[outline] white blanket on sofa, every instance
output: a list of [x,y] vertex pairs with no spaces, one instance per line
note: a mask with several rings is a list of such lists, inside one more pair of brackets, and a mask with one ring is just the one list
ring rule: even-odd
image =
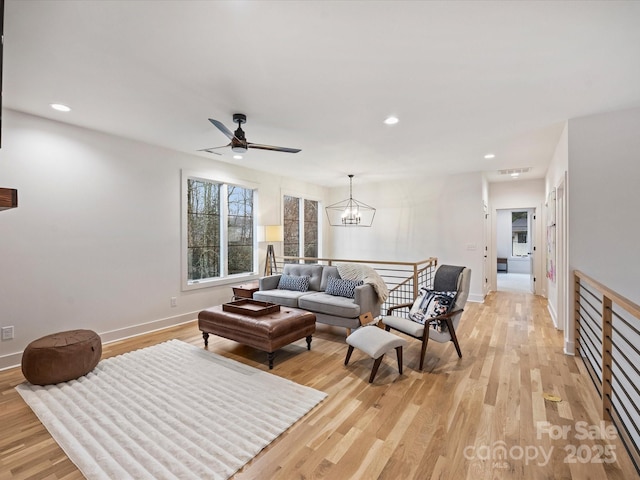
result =
[[367,284],[371,284],[377,293],[379,305],[380,304],[384,303],[388,297],[389,291],[382,277],[371,267],[363,264],[345,263],[337,263],[337,267],[340,277],[347,280],[362,281]]

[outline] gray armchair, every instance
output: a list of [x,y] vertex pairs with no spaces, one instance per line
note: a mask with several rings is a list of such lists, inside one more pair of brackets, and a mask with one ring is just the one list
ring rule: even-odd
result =
[[441,265],[436,272],[434,279],[433,290],[438,291],[446,291],[455,290],[457,294],[454,300],[454,304],[448,313],[432,317],[431,320],[440,320],[446,327],[439,331],[429,326],[429,320],[422,324],[410,319],[391,314],[397,309],[411,307],[412,303],[396,305],[388,309],[387,314],[381,318],[386,330],[394,329],[422,341],[419,369],[423,370],[424,358],[429,338],[442,344],[452,340],[460,359],[462,355],[455,331],[459,323],[469,292],[471,270],[465,267],[460,271],[456,279],[451,277],[451,271],[458,271],[460,267]]

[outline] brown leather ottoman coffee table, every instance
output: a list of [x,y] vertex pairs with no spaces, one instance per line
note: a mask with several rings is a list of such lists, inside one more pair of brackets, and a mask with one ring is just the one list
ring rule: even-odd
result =
[[[267,352],[268,356],[269,369],[272,369],[276,350],[302,338],[306,338],[308,351],[311,346],[312,335],[315,331],[315,314],[303,310],[258,302],[251,299],[213,307],[199,312],[198,319],[198,326],[202,333],[205,345],[207,347],[209,334],[214,334],[263,351]],[[273,311],[256,315],[250,308],[245,311],[241,308],[230,310],[234,304],[247,307],[255,306],[259,311],[262,305],[271,305],[270,309],[274,310],[277,306],[278,311]]]

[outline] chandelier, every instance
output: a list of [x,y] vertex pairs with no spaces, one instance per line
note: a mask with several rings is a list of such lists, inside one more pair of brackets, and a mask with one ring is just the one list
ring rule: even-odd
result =
[[362,202],[355,200],[352,195],[352,184],[353,174],[348,175],[350,180],[349,195],[348,199],[335,203],[326,207],[326,211],[329,222],[331,226],[351,226],[370,227],[373,221],[375,215],[376,209]]

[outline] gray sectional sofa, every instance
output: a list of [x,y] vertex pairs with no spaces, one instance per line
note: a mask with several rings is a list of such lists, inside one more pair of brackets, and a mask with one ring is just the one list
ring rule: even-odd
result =
[[328,294],[326,291],[329,277],[340,278],[337,267],[322,265],[284,264],[283,275],[298,277],[308,277],[308,290],[300,291],[278,288],[282,274],[278,274],[264,277],[259,280],[259,290],[253,294],[253,298],[260,301],[270,302],[313,312],[316,316],[316,322],[353,329],[360,327],[359,316],[370,311],[375,319],[380,315],[380,306],[376,291],[371,284],[365,284],[355,287],[354,298]]

